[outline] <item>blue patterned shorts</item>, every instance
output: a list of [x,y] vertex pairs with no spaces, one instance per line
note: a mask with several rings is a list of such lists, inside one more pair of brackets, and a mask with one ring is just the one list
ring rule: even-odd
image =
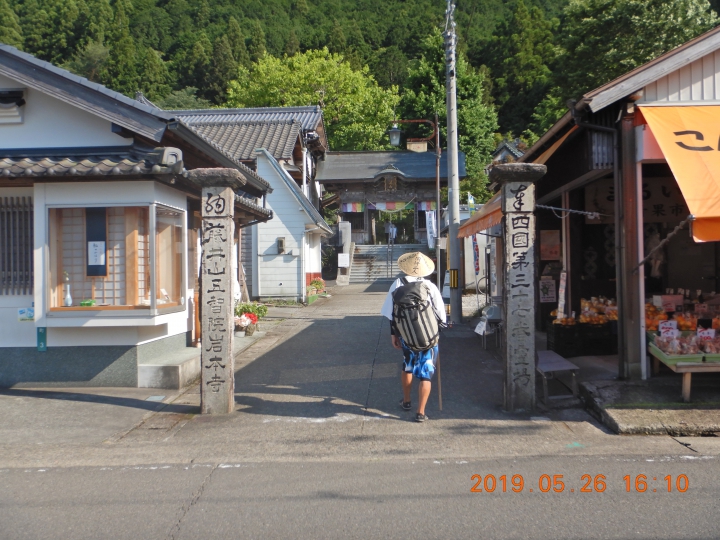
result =
[[403,366],[403,372],[412,373],[415,378],[424,381],[430,381],[435,373],[436,363],[438,352],[438,347],[437,345],[430,349],[418,352],[413,351],[406,346],[404,341],[401,339],[402,350],[404,355]]

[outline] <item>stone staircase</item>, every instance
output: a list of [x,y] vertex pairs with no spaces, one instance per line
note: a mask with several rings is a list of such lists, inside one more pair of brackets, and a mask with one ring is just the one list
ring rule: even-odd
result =
[[419,251],[429,255],[427,244],[398,244],[393,247],[390,264],[388,266],[388,247],[384,245],[356,245],[350,271],[349,283],[365,283],[377,281],[393,281],[402,274],[398,267],[396,262],[399,257],[405,253]]

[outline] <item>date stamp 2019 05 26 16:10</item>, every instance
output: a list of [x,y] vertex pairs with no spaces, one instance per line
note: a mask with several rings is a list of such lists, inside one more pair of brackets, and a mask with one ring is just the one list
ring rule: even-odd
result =
[[[586,493],[603,493],[607,488],[607,477],[601,474],[593,475],[587,474],[581,475],[580,480],[576,485],[570,485],[571,480],[566,479],[562,474],[544,474],[539,476],[536,486],[526,485],[524,476],[520,474],[496,476],[491,474],[485,475],[474,474],[470,477],[473,484],[469,491],[473,493],[509,492],[514,493],[528,492],[553,493],[573,492]],[[659,476],[648,476],[644,474],[623,476],[622,482],[626,492],[632,492],[643,493],[647,492],[686,493],[689,488],[689,480],[686,474]]]

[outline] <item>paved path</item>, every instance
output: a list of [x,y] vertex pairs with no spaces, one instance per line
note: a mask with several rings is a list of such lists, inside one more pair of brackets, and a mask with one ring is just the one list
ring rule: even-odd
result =
[[[198,416],[199,388],[180,393],[138,389],[25,389],[0,392],[0,506],[13,512],[0,511],[0,538],[85,538],[110,537],[187,538],[209,533],[216,537],[278,538],[283,537],[483,537],[624,538],[636,533],[645,538],[712,537],[718,513],[720,447],[718,438],[622,437],[609,433],[580,408],[525,415],[509,415],[500,409],[502,372],[499,360],[481,349],[479,339],[466,326],[447,331],[441,341],[443,411],[439,411],[436,384],[427,411],[431,421],[419,425],[399,407],[399,353],[390,346],[388,323],[377,315],[386,290],[365,285],[334,289],[332,297],[302,309],[274,308],[266,325],[267,335],[240,356],[237,373],[237,413],[220,417]],[[524,474],[529,489],[544,474],[563,474],[568,487],[578,494],[470,494],[471,475]],[[625,493],[622,476],[644,474],[659,476],[688,474],[692,486],[688,493]],[[582,474],[607,474],[608,494],[579,494]],[[146,400],[153,395],[165,394],[164,404]]]
[[[444,410],[440,411],[436,383],[426,412],[432,420],[422,425],[411,421],[414,415],[399,409],[399,354],[390,344],[388,322],[377,314],[385,295],[385,286],[356,285],[333,290],[333,297],[302,309],[274,308],[266,325],[267,335],[242,354],[237,363],[236,391],[237,413],[221,417],[198,416],[199,386],[180,394],[144,389],[11,390],[0,393],[0,466],[19,467],[61,464],[74,466],[232,461],[299,460],[347,460],[427,458],[459,459],[491,456],[586,455],[656,452],[672,455],[687,453],[687,448],[671,437],[617,438],[580,408],[516,416],[501,411],[501,361],[481,348],[479,338],[467,327],[456,327],[443,333],[440,356]],[[691,444],[710,454],[720,453],[720,448],[713,439],[691,439]],[[152,394],[166,394],[165,404],[145,400]]]

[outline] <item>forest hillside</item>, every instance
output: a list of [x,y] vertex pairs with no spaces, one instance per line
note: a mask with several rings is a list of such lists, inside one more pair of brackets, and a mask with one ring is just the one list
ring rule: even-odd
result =
[[[377,149],[388,145],[384,133],[393,117],[429,118],[436,112],[444,119],[444,61],[442,29],[446,4],[440,0],[0,0],[0,40],[132,97],[138,91],[165,109],[227,106],[323,105],[332,149]],[[506,0],[457,0],[456,20],[459,37],[458,92],[461,149],[467,153],[470,177],[464,188],[483,198],[483,170],[495,145],[503,138],[519,138],[528,145],[553,124],[565,109],[565,102],[718,25],[716,0]]]

